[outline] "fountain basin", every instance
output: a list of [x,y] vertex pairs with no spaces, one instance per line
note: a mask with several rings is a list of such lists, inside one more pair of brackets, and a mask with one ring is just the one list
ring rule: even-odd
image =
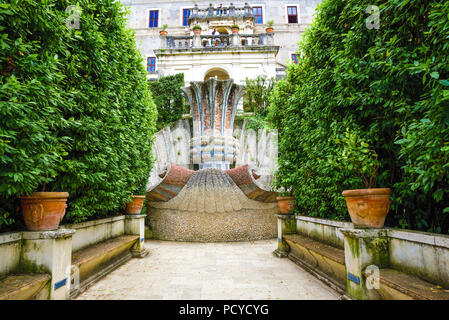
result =
[[[280,212],[276,202],[264,202],[260,200],[273,198],[276,193],[268,190],[263,190],[255,182],[255,177],[249,173],[247,166],[226,171],[218,169],[209,168],[193,172],[171,165],[162,182],[148,191],[147,199],[155,199],[153,192],[161,192],[161,188],[167,191],[169,186],[165,180],[174,181],[172,170],[178,173],[181,178],[190,175],[188,181],[176,195],[168,200],[156,201],[148,201],[149,223],[155,239],[165,240],[212,242],[225,241],[242,241],[268,239],[275,238],[277,234],[277,225],[276,214]],[[241,187],[245,190],[252,190],[251,194],[258,195],[260,201],[249,198],[244,192]],[[232,178],[237,178],[237,184]]]

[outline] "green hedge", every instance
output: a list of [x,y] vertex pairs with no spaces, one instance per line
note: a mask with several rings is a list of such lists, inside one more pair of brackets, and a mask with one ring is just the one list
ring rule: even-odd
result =
[[68,28],[66,8],[74,2],[62,0],[37,1],[33,0],[13,0],[0,4],[0,63],[3,67],[0,78],[0,231],[20,227],[21,221],[18,198],[34,191],[67,191],[70,195],[65,222],[79,222],[89,218],[111,215],[122,209],[132,193],[143,193],[152,163],[150,155],[157,112],[147,85],[143,59],[135,47],[134,34],[126,28],[125,12],[120,2],[108,0],[81,0],[76,2],[82,10],[79,29]]
[[154,101],[157,107],[158,112],[157,129],[161,129],[169,124],[182,118],[182,115],[188,111],[185,102],[183,94],[180,88],[184,86],[184,73],[180,73],[175,75],[167,76],[149,82],[149,86],[152,93]]
[[[277,177],[278,186],[294,187],[299,214],[346,220],[350,220],[341,192],[346,189],[364,188],[362,179],[351,172],[351,167],[344,168],[335,165],[342,157],[344,149],[339,142],[350,136],[356,141],[365,141],[359,146],[353,146],[355,150],[363,150],[362,144],[370,146],[381,163],[375,179],[375,187],[389,187],[393,189],[391,210],[385,225],[444,233],[449,233],[449,21],[449,2],[433,0],[325,0],[318,6],[315,20],[304,36],[298,52],[302,57],[297,65],[291,65],[288,70],[288,80],[280,83],[271,95],[268,120],[280,128],[279,144],[280,168]],[[368,5],[377,5],[380,9],[380,29],[367,29],[366,22]]]

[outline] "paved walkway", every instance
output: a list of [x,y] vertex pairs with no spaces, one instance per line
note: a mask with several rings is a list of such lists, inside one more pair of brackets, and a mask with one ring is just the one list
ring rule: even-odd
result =
[[262,299],[338,299],[338,294],[311,275],[287,259],[280,259],[271,254],[277,245],[277,240],[263,240],[261,241],[222,243],[195,243],[160,241],[146,241],[145,246],[150,250],[150,254],[142,259],[133,259],[120,267],[95,284],[76,299],[186,299]]

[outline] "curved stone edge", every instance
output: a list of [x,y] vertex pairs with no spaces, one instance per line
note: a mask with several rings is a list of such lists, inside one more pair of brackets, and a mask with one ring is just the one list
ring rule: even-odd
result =
[[233,169],[226,170],[226,172],[247,197],[254,200],[267,203],[276,202],[277,192],[272,190],[270,187],[263,185],[256,180],[261,176],[256,174],[256,168],[247,164]]
[[187,183],[190,178],[195,171],[171,164],[169,164],[162,172],[159,176],[160,180],[152,185],[147,187],[147,200],[157,202],[165,202],[177,196],[182,189]]
[[149,220],[154,239],[176,241],[215,242],[244,241],[250,241],[276,238],[277,234],[277,219],[276,214],[279,210],[275,207],[265,211],[250,209],[244,209],[231,213],[202,213],[191,211],[183,211],[167,209],[153,208]]

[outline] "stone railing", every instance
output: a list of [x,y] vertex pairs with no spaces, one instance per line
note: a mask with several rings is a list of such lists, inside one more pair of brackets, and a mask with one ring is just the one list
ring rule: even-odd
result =
[[206,19],[214,17],[241,17],[254,18],[251,6],[247,3],[245,3],[245,7],[237,8],[231,3],[228,7],[222,6],[213,7],[211,3],[208,8],[200,9],[196,3],[194,7],[195,8],[191,8],[191,15],[188,21],[195,20],[199,20]]
[[199,48],[212,48],[243,47],[266,46],[274,45],[274,33],[264,33],[262,34],[248,34],[204,35],[182,36],[161,36],[161,49],[176,49]]

